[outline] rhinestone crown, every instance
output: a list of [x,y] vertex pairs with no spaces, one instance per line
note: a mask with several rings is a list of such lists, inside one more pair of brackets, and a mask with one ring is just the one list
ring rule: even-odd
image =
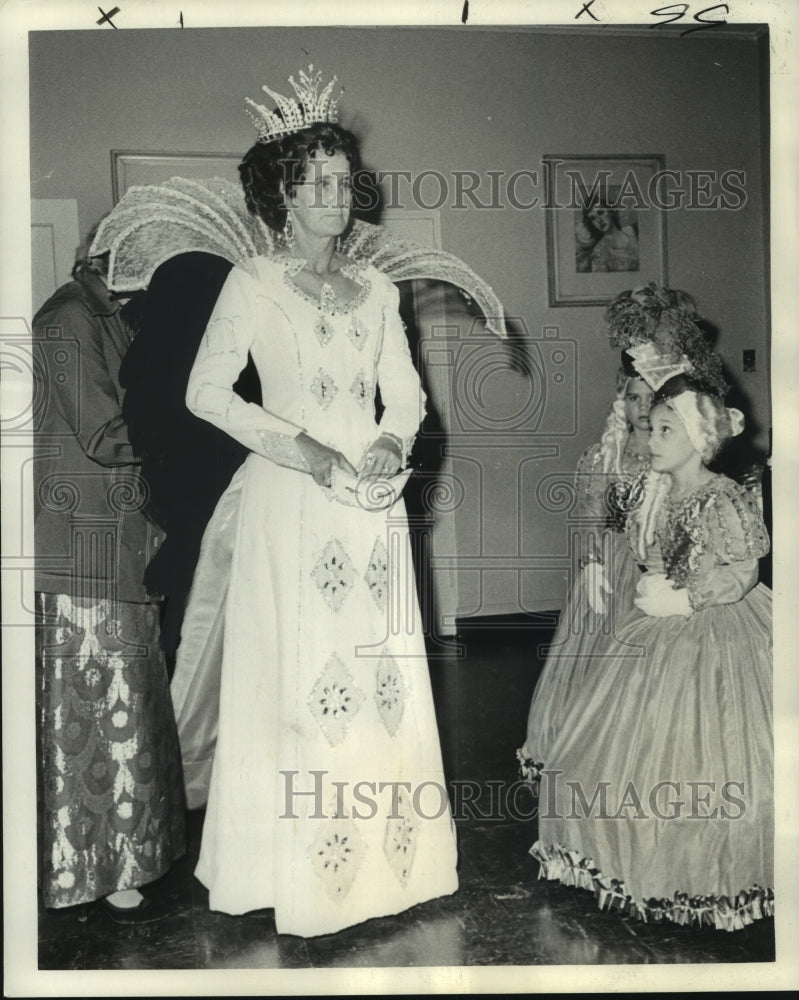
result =
[[297,98],[284,96],[263,85],[262,90],[275,101],[277,108],[272,110],[246,97],[246,101],[250,108],[247,112],[258,130],[258,142],[269,142],[284,135],[299,131],[314,123],[334,123],[338,121],[338,103],[340,95],[331,96],[338,79],[335,75],[321,91],[322,74],[310,64],[307,71],[301,69],[298,82],[292,75],[289,80]]

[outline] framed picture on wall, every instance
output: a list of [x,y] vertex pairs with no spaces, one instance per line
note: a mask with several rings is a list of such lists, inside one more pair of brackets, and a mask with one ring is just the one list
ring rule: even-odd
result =
[[161,183],[177,176],[198,180],[207,179],[218,176],[239,184],[238,166],[242,158],[241,154],[222,153],[166,152],[126,150],[111,150],[111,163],[112,191],[114,205],[118,202],[129,188],[133,186]]
[[662,154],[640,155],[546,155],[542,158],[546,195],[545,201],[549,306],[585,306],[604,305],[625,289],[652,281],[667,284],[666,214],[658,201],[658,178],[666,166]]

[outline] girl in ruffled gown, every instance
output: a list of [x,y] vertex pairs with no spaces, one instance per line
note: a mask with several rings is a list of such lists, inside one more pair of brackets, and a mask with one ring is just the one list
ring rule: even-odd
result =
[[649,464],[648,436],[652,390],[626,358],[617,375],[617,393],[600,441],[587,449],[580,458],[575,478],[577,540],[581,570],[569,595],[544,668],[531,703],[525,745],[517,754],[524,775],[535,775],[547,759],[547,751],[558,732],[574,688],[578,687],[605,637],[612,632],[617,608],[630,605],[639,573],[636,564],[623,538],[621,521],[615,501],[632,491]]
[[[517,752],[522,777],[533,779],[548,762],[548,751],[560,730],[574,694],[590,670],[600,668],[609,637],[615,636],[618,617],[631,607],[639,571],[623,535],[625,513],[640,494],[642,477],[649,465],[649,411],[653,396],[652,383],[642,376],[665,360],[670,365],[679,357],[682,369],[693,370],[694,364],[722,393],[724,389],[719,358],[711,353],[699,324],[697,307],[693,297],[683,290],[665,288],[652,283],[620,294],[609,304],[606,314],[611,345],[622,349],[616,397],[600,442],[590,447],[579,460],[575,482],[577,498],[573,522],[581,569],[570,592],[530,706],[525,744]],[[634,647],[627,652],[634,658],[640,654]]]
[[[726,409],[719,397],[682,374],[667,381],[657,393],[650,417],[652,465],[640,507],[629,515],[626,530],[630,548],[641,568],[635,601],[617,620],[615,635],[606,639],[603,661],[584,674],[549,748],[540,791],[539,838],[530,851],[541,863],[541,876],[595,891],[600,907],[617,907],[640,918],[735,930],[773,913],[772,664],[771,591],[757,582],[758,560],[769,548],[758,502],[749,491],[706,467],[725,439],[741,429],[741,413]],[[639,647],[640,656],[629,658],[629,648]]]

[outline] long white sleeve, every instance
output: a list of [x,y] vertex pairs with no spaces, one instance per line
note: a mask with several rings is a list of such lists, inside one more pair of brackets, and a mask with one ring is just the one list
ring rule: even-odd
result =
[[302,428],[278,417],[256,403],[247,403],[232,389],[247,361],[247,354],[257,331],[256,300],[253,278],[241,269],[233,268],[218,298],[199,348],[187,385],[186,406],[195,415],[212,423],[251,450],[283,466],[308,471],[308,466],[295,440]]
[[380,431],[399,438],[403,444],[403,461],[407,457],[424,416],[426,397],[412,360],[406,334],[399,312],[399,292],[392,283],[388,302],[383,311],[383,335],[381,349],[377,365],[377,377],[384,409],[380,422]]

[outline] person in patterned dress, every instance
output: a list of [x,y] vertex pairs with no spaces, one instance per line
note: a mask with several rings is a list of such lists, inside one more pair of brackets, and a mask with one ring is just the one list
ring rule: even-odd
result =
[[78,250],[72,281],[59,288],[38,311],[33,321],[37,406],[35,410],[36,680],[41,890],[45,907],[60,908],[102,900],[114,919],[126,922],[153,918],[157,908],[138,888],[161,877],[185,851],[184,800],[180,755],[164,657],[159,646],[159,603],[145,591],[142,581],[148,560],[156,553],[164,534],[143,514],[147,493],[123,418],[119,367],[133,335],[105,284],[106,258],[88,256],[91,234]]

